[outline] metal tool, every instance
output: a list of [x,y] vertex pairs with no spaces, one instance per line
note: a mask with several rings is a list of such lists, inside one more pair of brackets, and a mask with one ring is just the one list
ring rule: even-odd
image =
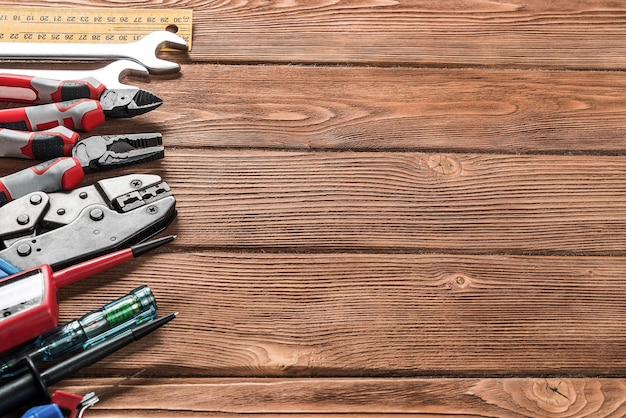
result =
[[55,270],[144,241],[164,230],[176,216],[176,200],[167,184],[158,175],[142,174],[131,174],[102,180],[92,185],[79,188],[73,191],[52,193],[36,192],[15,200],[0,208],[0,277],[48,263]]
[[0,206],[35,191],[52,192],[75,189],[82,181],[86,172],[108,170],[163,158],[164,154],[161,134],[157,133],[114,135],[106,136],[95,136],[79,140],[72,149],[70,157],[60,157],[14,173],[0,178]]
[[173,240],[174,235],[162,238],[136,245],[91,259],[55,272],[47,263],[43,265],[0,279],[0,352],[4,352],[57,327],[58,323],[59,308],[56,290],[140,256]]
[[84,70],[77,69],[71,70],[45,70],[28,68],[16,69],[0,69],[0,73],[7,74],[13,74],[52,79],[57,80],[76,80],[88,78],[92,78],[107,86],[110,89],[125,89],[138,88],[133,86],[122,83],[122,78],[126,76],[137,76],[146,77],[150,74],[147,69],[137,62],[126,59],[119,59],[101,68]]
[[177,314],[171,314],[140,325],[117,337],[90,349],[79,353],[41,372],[30,361],[29,368],[30,372],[10,381],[0,388],[0,417],[28,403],[39,400],[50,401],[50,397],[47,390],[48,386],[52,385],[93,364],[133,342],[151,333],[175,318]]
[[99,100],[102,104],[105,112],[113,112],[112,117],[130,117],[144,113],[161,104],[162,100],[153,93],[134,87],[123,89],[111,89],[105,84],[92,77],[88,77],[76,80],[65,79],[61,80],[20,74],[5,74],[0,72],[0,101],[36,104],[54,103],[78,99],[88,99]]
[[130,59],[138,62],[148,69],[151,73],[172,73],[180,70],[179,64],[158,58],[157,54],[163,46],[179,50],[187,50],[188,46],[185,40],[172,32],[163,30],[153,32],[138,41],[122,44],[52,43],[53,44],[22,42],[0,42],[0,59],[50,59],[73,60],[87,59],[91,60]]
[[38,131],[60,126],[86,131],[90,131],[104,122],[105,118],[129,118],[146,113],[160,106],[163,102],[158,96],[146,90],[134,88],[128,89],[109,89],[103,84],[93,78],[71,81],[62,81],[45,78],[11,74],[0,74],[0,101],[27,103],[48,103],[36,106],[0,109],[0,127],[16,130],[29,131]]
[[157,314],[157,306],[155,298],[149,287],[144,285],[135,289],[128,294],[84,315],[80,318],[64,324],[39,336],[35,340],[17,347],[0,359],[0,378],[8,378],[22,373],[27,367],[25,358],[29,357],[34,364],[56,360],[73,351],[81,349],[87,349],[120,334],[137,325],[155,319]]

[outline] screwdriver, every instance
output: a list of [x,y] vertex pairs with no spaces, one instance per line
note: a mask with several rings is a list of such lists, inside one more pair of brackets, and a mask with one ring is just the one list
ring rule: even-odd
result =
[[173,313],[138,326],[114,338],[62,361],[40,373],[33,364],[29,361],[29,373],[23,375],[0,387],[0,417],[30,402],[41,400],[50,403],[50,397],[47,391],[48,386],[52,385],[72,375],[82,369],[91,365],[122,348],[134,341],[138,340],[159,328],[175,318],[177,314]]
[[139,244],[74,265],[62,270],[53,272],[51,266],[46,264],[0,279],[0,352],[6,351],[57,327],[58,325],[59,307],[57,299],[57,289],[75,282],[137,257],[165,244],[170,242],[176,237],[169,236]]
[[149,287],[144,285],[135,289],[128,294],[84,315],[80,318],[60,326],[38,337],[34,341],[18,347],[9,354],[0,359],[0,378],[6,378],[14,376],[24,371],[27,366],[25,357],[27,356],[36,364],[55,360],[72,351],[82,348],[83,350],[109,339],[135,326],[156,318],[157,307],[155,298]]

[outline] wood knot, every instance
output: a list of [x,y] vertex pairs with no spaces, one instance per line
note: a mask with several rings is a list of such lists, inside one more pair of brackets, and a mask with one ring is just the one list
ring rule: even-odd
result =
[[506,411],[511,411],[511,415],[519,415],[539,418],[548,417],[608,416],[615,413],[615,405],[610,399],[611,393],[623,393],[626,387],[621,381],[604,380],[596,379],[529,378],[519,379],[511,379],[483,379],[479,381],[470,389],[468,393],[478,397],[488,404],[495,405]]
[[565,379],[544,379],[535,381],[532,386],[532,396],[529,397],[534,400],[539,409],[551,413],[562,413],[568,411],[572,405],[576,402],[577,396],[576,389],[570,381]]
[[459,161],[452,157],[448,155],[440,154],[429,154],[425,159],[427,166],[436,173],[443,176],[446,176],[458,174],[461,170],[461,165]]
[[465,289],[471,285],[471,280],[468,276],[461,274],[453,274],[448,277],[447,282],[447,288],[451,290],[458,289]]

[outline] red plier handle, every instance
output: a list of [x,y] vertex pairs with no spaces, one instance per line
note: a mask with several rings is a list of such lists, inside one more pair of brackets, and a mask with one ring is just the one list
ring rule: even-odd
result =
[[95,79],[90,77],[79,80],[65,81],[56,80],[40,77],[35,77],[23,75],[0,73],[0,101],[6,101],[33,104],[56,103],[70,100],[88,98],[96,100],[100,98],[106,87]]
[[71,155],[72,150],[76,143],[80,138],[79,134],[65,127],[60,126],[49,130],[36,132],[20,131],[0,128],[0,157],[26,158],[44,161],[63,156],[67,156]]
[[71,190],[77,187],[84,178],[85,173],[80,161],[73,157],[62,157],[49,161],[19,171],[0,178],[0,207],[11,201],[36,191],[49,192],[55,192],[61,190]]
[[14,130],[29,131],[39,131],[53,128],[59,126],[64,126],[71,129],[83,131],[88,131],[92,130],[103,123],[105,119],[105,115],[100,101],[92,99],[79,99],[56,103],[47,104],[28,107],[12,108],[0,110],[0,127]]

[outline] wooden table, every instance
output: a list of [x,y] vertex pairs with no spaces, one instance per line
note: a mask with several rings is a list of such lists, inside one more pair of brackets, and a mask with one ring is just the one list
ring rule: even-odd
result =
[[[164,97],[164,106],[135,120],[107,124],[93,134],[162,131],[167,152],[164,160],[88,178],[143,172],[160,174],[176,194],[179,217],[168,230],[179,238],[161,251],[74,285],[60,293],[62,321],[72,319],[144,283],[152,287],[162,313],[181,312],[175,322],[58,386],[79,393],[101,390],[144,368],[143,374],[124,383],[88,412],[92,417],[218,417],[240,415],[379,416],[397,414],[536,417],[619,416],[626,415],[626,298],[626,4],[609,1],[400,1],[378,0],[332,1],[180,1],[127,2],[130,8],[180,7],[194,9],[193,51],[169,56],[183,64],[180,75],[130,80]],[[32,5],[121,7],[117,1],[28,1]],[[0,167],[2,176],[27,166],[27,162],[4,159]],[[1,0],[3,6],[23,3]]]

